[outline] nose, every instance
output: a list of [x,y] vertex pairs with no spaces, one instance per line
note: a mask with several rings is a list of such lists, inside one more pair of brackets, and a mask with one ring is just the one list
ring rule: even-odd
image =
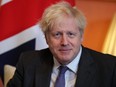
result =
[[63,33],[61,40],[61,45],[64,46],[68,45],[68,39],[66,35],[64,34]]

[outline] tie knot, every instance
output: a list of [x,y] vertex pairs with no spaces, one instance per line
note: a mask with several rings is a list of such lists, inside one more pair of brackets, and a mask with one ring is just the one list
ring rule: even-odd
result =
[[63,74],[67,71],[68,67],[66,66],[60,66],[59,68],[60,74]]

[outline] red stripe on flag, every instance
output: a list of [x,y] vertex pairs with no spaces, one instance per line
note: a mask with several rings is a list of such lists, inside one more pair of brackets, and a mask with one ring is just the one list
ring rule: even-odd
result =
[[[59,1],[61,0],[14,0],[0,7],[0,31],[1,29],[0,36],[0,41],[5,39],[22,31],[25,29],[26,29],[36,24],[41,16],[45,8],[46,8],[51,4]],[[69,2],[73,5],[74,5],[74,1],[72,0],[66,0]]]

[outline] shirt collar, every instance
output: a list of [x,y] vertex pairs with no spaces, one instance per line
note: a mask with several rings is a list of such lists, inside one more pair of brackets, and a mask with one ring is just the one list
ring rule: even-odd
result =
[[[66,65],[69,69],[75,73],[77,73],[79,61],[81,56],[82,51],[82,47],[80,45],[80,49],[79,52],[76,57],[77,58],[73,58],[75,59],[67,65]],[[53,57],[54,61],[54,69],[56,69],[60,66],[60,62],[59,64],[58,61],[54,58]]]

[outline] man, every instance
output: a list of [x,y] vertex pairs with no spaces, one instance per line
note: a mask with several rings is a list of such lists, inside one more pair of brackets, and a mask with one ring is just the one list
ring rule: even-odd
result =
[[70,3],[64,2],[60,2],[54,5],[53,5],[46,9],[40,22],[40,26],[44,32],[47,43],[49,47],[50,48],[39,51],[36,51],[26,52],[22,54],[16,68],[17,68],[15,73],[13,77],[9,82],[7,87],[56,87],[57,80],[60,76],[59,75],[60,70],[59,69],[60,66],[65,66],[69,68],[65,71],[65,78],[61,77],[66,80],[64,84],[61,80],[64,86],[60,86],[60,85],[63,85],[60,83],[58,84],[59,86],[60,87],[116,87],[116,57],[107,54],[103,54],[87,48],[83,47],[81,44],[83,40],[83,35],[84,29],[86,25],[85,17],[83,15],[78,9],[71,7]]

